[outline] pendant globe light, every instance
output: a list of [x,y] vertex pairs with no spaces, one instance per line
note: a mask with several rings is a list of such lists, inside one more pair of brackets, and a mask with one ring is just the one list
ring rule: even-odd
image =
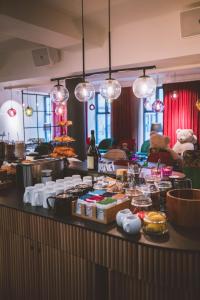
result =
[[151,97],[155,94],[156,90],[156,84],[155,80],[151,77],[146,75],[145,70],[144,68],[143,70],[143,75],[138,78],[133,82],[133,87],[132,85],[133,92],[137,98],[146,98]]
[[90,82],[86,81],[85,76],[86,78],[85,71],[85,39],[84,20],[84,5],[83,0],[81,2],[82,26],[82,59],[83,77],[83,82],[79,83],[76,87],[74,93],[76,98],[81,102],[86,102],[94,98],[95,94],[95,90],[93,86]]
[[25,109],[25,113],[27,117],[31,117],[33,114],[33,108],[29,105],[28,96],[28,88],[27,91],[27,107]]
[[119,82],[117,80],[113,79],[112,78],[111,59],[111,9],[110,0],[108,0],[108,35],[109,53],[109,78],[103,81],[100,86],[100,90],[99,90],[101,95],[104,99],[109,100],[111,101],[116,99],[120,96],[121,92],[121,86]]
[[162,101],[158,99],[154,101],[152,105],[152,110],[155,112],[163,112],[164,110],[164,105]]
[[11,105],[10,110],[9,108],[7,112],[10,117],[15,117],[16,113],[17,113],[16,108],[15,110],[12,106],[12,88],[11,91]]
[[51,89],[50,94],[51,101],[57,104],[59,103],[66,102],[69,98],[69,92],[67,88],[60,84],[59,80],[58,80],[56,85]]

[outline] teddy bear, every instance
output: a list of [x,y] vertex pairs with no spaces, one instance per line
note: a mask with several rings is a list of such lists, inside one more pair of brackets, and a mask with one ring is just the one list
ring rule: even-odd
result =
[[179,155],[172,149],[169,147],[170,139],[168,136],[165,136],[158,133],[154,131],[153,130],[150,134],[150,149],[156,149],[160,151],[161,150],[162,152],[162,150],[166,151],[170,153],[171,157],[173,160],[177,160],[179,159]]
[[176,132],[177,137],[177,141],[175,145],[173,146],[173,150],[178,154],[183,155],[184,151],[189,150],[194,150],[194,145],[197,141],[197,137],[194,134],[193,130],[191,129],[177,129]]

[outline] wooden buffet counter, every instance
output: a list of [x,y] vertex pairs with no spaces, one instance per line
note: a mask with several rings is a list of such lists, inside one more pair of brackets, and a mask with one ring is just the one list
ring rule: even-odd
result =
[[200,298],[200,238],[198,233],[183,233],[169,225],[169,236],[162,240],[153,241],[142,234],[135,237],[124,234],[115,224],[109,225],[102,225],[80,220],[70,217],[62,218],[54,216],[52,212],[39,208],[35,208],[22,204],[22,193],[14,189],[9,191],[1,191],[0,198],[0,299],[5,300],[47,300],[75,300],[102,300],[133,299],[138,300],[173,299],[196,300]]

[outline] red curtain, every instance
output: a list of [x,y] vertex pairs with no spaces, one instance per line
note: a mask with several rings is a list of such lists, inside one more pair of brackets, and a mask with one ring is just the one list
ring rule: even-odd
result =
[[112,103],[112,113],[111,117],[112,123],[112,136],[115,140],[119,142],[120,140],[129,139],[134,139],[137,144],[137,136],[138,122],[139,100],[134,95],[131,87],[123,87],[122,90],[120,97]]
[[55,113],[56,105],[55,103],[52,103],[53,119],[53,126],[57,126],[55,127],[53,127],[53,138],[57,136],[66,135],[67,133],[67,127],[58,126],[59,122],[68,120],[67,119],[67,105],[65,104],[63,104],[63,110],[62,114],[59,114],[59,115]]
[[[178,128],[183,129],[193,129],[195,136],[196,134],[199,142],[200,140],[200,114],[195,105],[196,102],[199,97],[200,93],[200,81],[193,82],[187,82],[183,83],[167,84],[163,85],[164,95],[164,103],[165,107],[164,112],[164,134],[170,137],[171,141],[171,148],[176,142],[176,131]],[[175,99],[173,99],[172,94],[175,90],[178,97]]]

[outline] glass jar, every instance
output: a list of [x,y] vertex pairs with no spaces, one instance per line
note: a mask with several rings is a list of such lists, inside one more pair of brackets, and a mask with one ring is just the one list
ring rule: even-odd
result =
[[168,232],[167,225],[166,215],[164,213],[155,211],[153,211],[145,213],[143,220],[143,229],[144,233],[151,235],[162,235]]
[[135,197],[132,199],[131,206],[131,210],[133,213],[134,214],[138,214],[141,219],[144,217],[144,213],[147,211],[150,211],[152,208],[152,202],[151,198],[147,197],[146,198],[143,194],[142,196]]
[[172,189],[172,183],[169,181],[161,181],[157,183],[156,184],[156,185],[158,188],[160,192],[160,200],[161,210],[165,211],[166,197],[167,192],[171,189]]

